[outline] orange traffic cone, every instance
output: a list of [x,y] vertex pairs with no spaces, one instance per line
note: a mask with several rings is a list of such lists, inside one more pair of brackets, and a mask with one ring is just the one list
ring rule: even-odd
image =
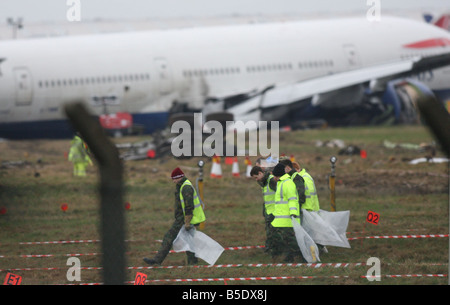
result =
[[213,178],[221,178],[222,176],[222,171],[220,161],[220,157],[215,156],[214,155],[212,160],[213,162],[211,169],[210,177]]
[[246,157],[245,162],[246,166],[247,164],[246,172],[246,176],[247,178],[251,178],[251,177],[250,173],[252,168],[252,164],[248,157]]
[[236,157],[234,157],[232,168],[232,175],[235,177],[240,177],[239,166],[238,167],[238,162]]

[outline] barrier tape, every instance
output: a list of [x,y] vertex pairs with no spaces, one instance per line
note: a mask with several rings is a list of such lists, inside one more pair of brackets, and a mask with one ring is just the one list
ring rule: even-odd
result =
[[[24,254],[16,256],[8,256],[0,255],[0,258],[9,258],[13,257],[30,258],[44,258],[61,256],[65,256],[69,257],[74,256],[94,256],[103,254],[101,253],[77,253],[73,254],[69,253],[70,254],[32,254],[34,255],[28,254]],[[265,246],[245,246],[241,247],[229,247],[223,248],[226,250],[241,250],[248,249],[265,248]],[[175,251],[170,249],[169,253],[178,253]],[[150,251],[150,253],[157,253],[158,251],[154,250],[156,251]],[[126,253],[130,255],[130,252]]]
[[[26,242],[20,242],[17,244],[24,245],[38,245],[61,244],[67,244],[90,243],[98,243],[102,240],[88,239],[83,240],[74,240],[52,241],[48,241]],[[360,239],[367,238],[414,238],[437,237],[448,237],[448,234],[425,234],[421,235],[395,235],[373,236],[367,236],[348,238],[348,240]],[[265,246],[246,246],[242,247],[229,247],[231,248],[226,250],[237,250],[253,248],[255,247],[260,248]],[[125,240],[125,242],[147,242],[144,240]],[[363,232],[346,232],[347,234],[365,233]],[[422,229],[409,229],[405,231],[417,231]],[[155,242],[160,242],[161,244],[162,240],[155,240]],[[0,245],[5,246],[10,244],[0,244]]]
[[101,255],[101,253],[72,253],[74,254],[68,253],[70,254],[25,254],[14,256],[8,256],[0,255],[0,258],[10,258],[14,257],[29,258],[42,258],[57,257],[62,256],[71,257],[88,256],[92,256]]
[[390,275],[372,276],[366,276],[362,275],[361,278],[373,279],[381,277],[395,278],[420,277],[448,277],[448,274],[405,274],[401,275]]
[[428,234],[426,235],[396,235],[380,236],[376,236],[358,237],[348,238],[349,242],[350,240],[365,239],[396,239],[415,238],[434,238],[445,237],[449,237],[449,234]]
[[87,240],[75,240],[57,241],[50,241],[32,242],[19,242],[20,245],[37,245],[46,244],[44,245],[53,244],[65,244],[84,243],[97,243],[101,241],[99,240],[93,240],[89,239]]
[[[428,234],[426,235],[396,235],[378,236],[356,237],[346,239],[350,241],[361,239],[398,239],[421,238],[438,238],[449,237],[449,234]],[[101,253],[87,253],[83,254],[46,254],[24,255],[19,255],[19,257],[26,258],[41,258],[45,257],[66,256],[84,256],[101,255]],[[224,250],[234,250],[257,249],[261,249],[266,247],[261,245],[262,246],[245,246],[229,247],[225,247]],[[0,255],[0,258],[5,258],[8,256]],[[170,253],[175,253],[177,252],[171,249]],[[156,253],[159,251],[152,251],[149,253]],[[49,241],[45,243],[50,243]]]
[[[52,241],[44,241],[28,242],[8,243],[1,243],[0,246],[5,246],[14,244],[25,245],[40,245],[61,244],[69,244],[90,243],[97,243],[101,242],[101,240],[91,239],[84,239],[82,240],[72,240]],[[125,240],[125,242],[146,242],[143,240]],[[162,242],[162,240],[155,240],[155,242]]]
[[[409,232],[424,231],[428,229],[424,228],[419,228],[417,229],[405,229],[395,230],[395,232],[404,231]],[[367,234],[371,232],[363,231],[354,231],[352,232],[346,232],[346,234]]]
[[[272,263],[264,264],[258,263],[260,264],[230,264],[208,265],[181,266],[151,266],[129,267],[125,269],[132,270],[155,269],[170,269],[193,268],[223,268],[246,267],[297,267],[320,268],[324,267],[345,268],[351,266],[365,266],[367,263]],[[13,271],[38,271],[61,270],[65,270],[68,268],[58,267],[51,267],[47,268],[43,267],[44,268],[14,268],[0,269],[0,272]],[[80,267],[79,270],[102,270],[104,267]]]
[[[226,283],[228,281],[248,281],[271,280],[301,279],[319,279],[330,278],[334,279],[349,278],[351,277],[346,275],[338,276],[330,275],[332,276],[275,276],[253,277],[238,277],[216,278],[175,279],[147,279],[145,283],[168,282],[220,282],[222,281]],[[444,278],[449,276],[446,274],[404,274],[402,275],[383,275],[380,277],[397,278],[427,277],[437,277]],[[102,285],[102,283],[83,283],[81,284],[62,284],[65,285]],[[374,276],[360,276],[360,278],[379,278]],[[134,284],[134,281],[129,281],[125,284]]]

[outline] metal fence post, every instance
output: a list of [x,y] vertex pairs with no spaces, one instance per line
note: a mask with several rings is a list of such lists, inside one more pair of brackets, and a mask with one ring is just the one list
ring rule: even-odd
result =
[[121,285],[125,283],[125,272],[126,268],[125,257],[125,226],[123,196],[123,167],[116,147],[107,136],[97,120],[93,119],[81,101],[75,101],[64,106],[66,114],[73,126],[81,135],[98,162],[99,166],[100,178],[99,193],[100,191],[100,205],[101,223],[100,227],[102,251],[103,281],[104,285]]

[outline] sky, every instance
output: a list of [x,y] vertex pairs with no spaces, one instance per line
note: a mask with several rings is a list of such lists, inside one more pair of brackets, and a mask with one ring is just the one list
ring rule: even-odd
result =
[[413,9],[435,11],[450,11],[450,5],[449,0],[329,0],[239,0],[117,0],[0,0],[0,23],[10,17],[15,18],[22,17],[25,22],[56,22],[67,21],[67,11],[74,6],[74,2],[80,2],[80,20],[109,19],[123,20],[128,19],[189,17],[204,17],[246,15],[265,15],[319,13],[342,13],[346,12],[366,14],[371,4],[376,1],[380,4],[381,13],[396,10],[409,10]]

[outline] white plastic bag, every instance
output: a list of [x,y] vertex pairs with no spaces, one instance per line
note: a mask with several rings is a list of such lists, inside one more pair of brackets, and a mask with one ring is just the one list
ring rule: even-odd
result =
[[221,245],[208,236],[202,232],[193,228],[187,232],[184,226],[183,226],[178,234],[177,238],[173,241],[173,248],[175,252],[179,252],[188,251],[195,253],[195,256],[205,261],[211,265],[215,264],[215,263],[225,249]]
[[291,218],[297,242],[304,258],[308,263],[313,263],[320,262],[319,251],[317,246],[314,241],[303,228],[295,219]]
[[318,245],[331,246],[351,248],[346,236],[346,232],[349,220],[350,211],[328,212],[329,211],[320,210],[316,212],[313,212],[302,209],[302,226],[305,230]]

